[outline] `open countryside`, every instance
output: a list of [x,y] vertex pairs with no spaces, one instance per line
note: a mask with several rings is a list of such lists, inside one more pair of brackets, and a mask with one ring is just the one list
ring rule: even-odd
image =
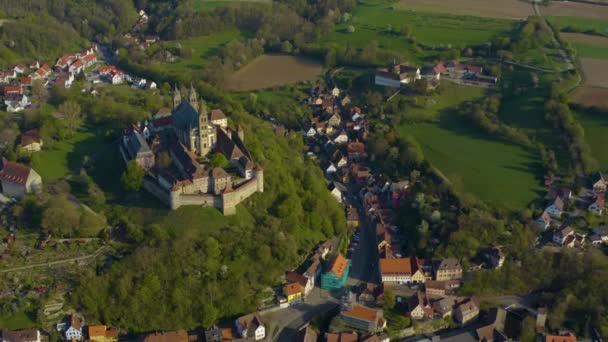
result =
[[163,68],[170,70],[200,70],[206,63],[209,57],[217,54],[222,46],[233,40],[239,39],[241,37],[241,33],[235,30],[231,30],[212,35],[193,38],[179,41],[170,45],[180,46],[191,51],[191,58],[179,58],[175,63],[166,63],[162,64]]
[[582,65],[585,76],[585,85],[591,86],[608,88],[608,60],[604,60],[591,58],[581,58],[580,60]]
[[485,17],[491,17],[515,19],[524,19],[534,14],[532,5],[526,2],[519,0],[496,0],[492,1],[476,0],[451,0],[448,2],[441,0],[401,0],[399,3],[399,8],[421,11],[456,14],[461,15],[471,15]]
[[587,106],[592,107],[604,108],[608,109],[608,88],[593,87],[587,86],[583,86],[576,89],[576,90],[571,97],[571,102],[578,104]]
[[579,57],[589,58],[608,59],[608,37],[578,33],[563,32],[559,34],[563,39],[571,44],[577,51]]
[[604,20],[608,17],[608,6],[591,4],[579,2],[559,1],[553,1],[547,6],[539,6],[542,15],[549,16],[558,16],[575,17],[591,19]]
[[227,80],[225,85],[226,89],[237,91],[246,91],[266,88],[289,84],[316,79],[321,73],[322,68],[321,64],[311,59],[307,58],[278,55],[263,55],[236,72]]
[[195,0],[193,5],[196,10],[200,10],[205,9],[219,7],[234,5],[237,5],[245,3],[269,3],[269,0],[211,0]]
[[[594,157],[599,163],[601,169],[608,169],[608,155],[603,147],[608,146],[608,134],[606,133],[608,129],[608,113],[594,113],[581,111],[577,111],[577,117],[580,121],[585,131],[585,139],[591,150]],[[608,96],[608,94],[605,94],[604,99]]]

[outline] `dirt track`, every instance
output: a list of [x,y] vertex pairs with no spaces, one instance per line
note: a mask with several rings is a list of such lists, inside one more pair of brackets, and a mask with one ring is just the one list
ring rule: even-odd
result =
[[230,76],[225,85],[226,89],[236,91],[244,91],[261,89],[315,79],[321,74],[322,67],[320,63],[310,59],[298,57],[278,55],[263,55]]
[[564,2],[552,1],[549,6],[539,6],[543,15],[548,16],[566,16],[577,17],[601,20],[607,20],[608,16],[608,6],[602,5],[597,5],[575,2]]
[[524,19],[533,14],[533,9],[531,4],[518,0],[451,0],[447,1],[443,0],[401,0],[399,4],[399,8],[407,9],[465,15],[502,18],[519,19]]

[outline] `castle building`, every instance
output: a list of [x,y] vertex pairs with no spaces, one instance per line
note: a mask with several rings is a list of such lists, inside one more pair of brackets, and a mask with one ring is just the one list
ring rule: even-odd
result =
[[[227,119],[221,110],[217,109],[208,112],[206,103],[198,98],[195,89],[191,87],[185,100],[180,91],[176,88],[173,97],[173,108],[170,116],[164,116],[143,125],[135,124],[125,131],[120,150],[125,162],[136,160],[147,172],[143,187],[173,209],[177,209],[182,205],[194,205],[213,206],[219,209],[226,215],[235,213],[237,204],[256,192],[263,192],[263,169],[254,163],[252,157],[244,144],[244,130],[239,125],[235,131],[227,125]],[[225,169],[217,167],[213,168],[208,163],[202,162],[210,153],[222,153],[229,162]],[[168,163],[166,155],[171,159]]]

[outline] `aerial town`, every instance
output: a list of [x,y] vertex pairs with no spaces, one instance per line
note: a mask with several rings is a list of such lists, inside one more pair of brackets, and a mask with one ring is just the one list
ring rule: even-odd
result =
[[0,342],[110,341],[181,342],[265,341],[270,342],[445,342],[494,341],[551,342],[602,341],[608,334],[608,206],[608,160],[603,148],[608,142],[608,74],[608,7],[603,0],[557,1],[498,0],[492,4],[469,0],[446,4],[438,0],[289,2],[209,0],[167,1],[54,1],[34,0],[0,3],[0,294]]

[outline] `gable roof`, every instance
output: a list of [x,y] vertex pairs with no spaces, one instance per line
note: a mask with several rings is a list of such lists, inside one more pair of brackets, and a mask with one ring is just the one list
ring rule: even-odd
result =
[[294,295],[295,294],[301,293],[303,292],[303,288],[302,287],[299,283],[296,282],[287,284],[283,287],[283,291],[286,296]]
[[559,196],[557,196],[553,202],[552,205],[559,209],[560,211],[563,210],[564,206],[564,203],[561,197]]
[[339,252],[330,264],[329,271],[334,273],[338,278],[342,278],[346,269],[348,265],[348,260],[343,257]]
[[442,271],[453,270],[462,269],[462,267],[458,259],[452,258],[446,258],[441,261],[438,267],[438,271]]
[[258,327],[264,325],[262,320],[258,313],[254,312],[244,316],[239,317],[237,320],[241,326],[245,329],[253,328],[254,330]]
[[89,325],[88,328],[88,333],[89,337],[105,337],[107,328],[105,325]]
[[226,115],[224,113],[221,109],[215,109],[211,110],[209,119],[212,121],[226,119]]
[[41,141],[40,133],[39,129],[31,129],[23,134],[21,137],[21,146],[25,147],[30,145],[34,143],[40,143]]
[[286,280],[291,283],[297,283],[305,287],[308,282],[308,278],[296,272],[289,272],[286,276]]
[[364,306],[356,304],[354,304],[349,308],[347,308],[342,311],[342,316],[352,317],[361,320],[372,322],[376,321],[379,317],[378,316],[378,311],[374,309],[368,308]]
[[212,178],[217,179],[230,177],[230,176],[223,168],[217,167],[215,168],[213,168],[211,174]]
[[3,158],[2,161],[2,168],[0,171],[0,180],[18,184],[25,185],[30,174],[31,168],[27,166],[9,161]]
[[475,298],[470,298],[458,305],[457,310],[458,310],[462,313],[465,313],[477,310],[479,310],[479,306]]
[[576,342],[577,340],[575,335],[571,333],[566,334],[568,335],[556,336],[558,335],[546,335],[545,340],[547,342]]
[[252,159],[248,151],[245,147],[238,135],[229,128],[226,130],[220,127],[217,127],[217,131],[216,150],[217,150],[225,155],[227,159],[231,160],[235,159],[237,160],[244,156],[251,160]]
[[380,270],[382,275],[412,275],[411,262],[410,258],[403,258],[401,259],[380,259]]

